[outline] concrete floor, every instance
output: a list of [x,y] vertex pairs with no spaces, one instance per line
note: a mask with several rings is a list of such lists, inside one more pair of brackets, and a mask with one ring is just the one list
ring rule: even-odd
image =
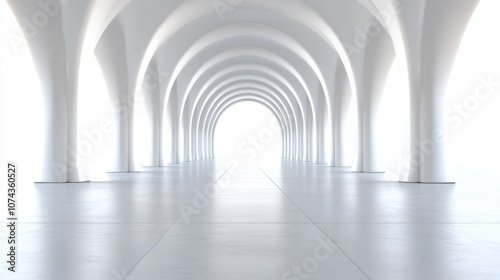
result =
[[[145,168],[145,172],[133,174],[109,174],[108,181],[79,184],[38,184],[22,189],[19,231],[18,271],[14,274],[7,271],[5,261],[0,264],[0,279],[70,280],[74,279],[111,280],[195,279],[199,280],[276,279],[338,279],[342,280],[359,279],[426,279],[500,279],[500,188],[496,182],[489,184],[468,183],[453,185],[429,185],[407,184],[386,181],[383,174],[353,174],[346,168],[335,168],[294,161],[279,161],[227,170],[225,160],[188,163],[162,168]],[[3,260],[7,249],[5,219],[0,230],[0,250]]]

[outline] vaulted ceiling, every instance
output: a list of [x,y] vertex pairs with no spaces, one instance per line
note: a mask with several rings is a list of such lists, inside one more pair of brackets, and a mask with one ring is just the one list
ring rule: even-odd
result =
[[[376,119],[384,84],[391,65],[396,58],[402,70],[408,127],[404,139],[402,157],[409,167],[401,172],[399,180],[418,182],[440,182],[448,180],[442,166],[441,145],[435,141],[435,152],[427,156],[430,167],[422,163],[421,144],[430,138],[440,121],[438,105],[430,114],[421,114],[423,106],[432,107],[440,102],[443,89],[440,81],[447,79],[463,32],[478,0],[170,0],[41,0],[8,0],[29,40],[31,51],[48,96],[55,100],[63,97],[67,104],[53,103],[64,107],[64,112],[54,112],[54,118],[62,114],[67,121],[54,128],[53,135],[65,135],[63,146],[75,145],[75,119],[78,69],[82,54],[94,52],[99,61],[108,86],[109,96],[127,109],[116,114],[120,129],[116,139],[116,171],[134,171],[132,142],[134,105],[138,93],[143,94],[153,130],[152,164],[195,160],[213,156],[212,142],[214,126],[222,111],[230,105],[243,100],[254,100],[267,106],[280,122],[284,137],[284,157],[340,165],[352,165],[342,161],[342,143],[338,135],[345,132],[346,100],[352,99],[357,108],[356,155],[352,171],[363,172],[382,171],[377,164],[377,152],[374,135]],[[72,157],[55,149],[47,157],[68,163]],[[81,175],[77,169],[73,173],[69,171],[64,180],[80,180]],[[46,175],[53,181],[55,175]]]

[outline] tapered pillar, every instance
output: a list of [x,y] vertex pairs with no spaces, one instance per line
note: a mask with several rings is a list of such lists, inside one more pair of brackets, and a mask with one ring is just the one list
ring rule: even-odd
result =
[[449,183],[454,181],[447,172],[445,137],[442,133],[444,126],[444,101],[447,83],[464,31],[479,0],[462,1],[446,0],[439,1],[423,0],[402,3],[403,7],[399,24],[389,27],[401,69],[406,70],[403,79],[405,87],[404,95],[409,111],[406,121],[408,128],[405,132],[404,138],[402,160],[400,171],[400,181],[407,182],[438,183]]
[[464,32],[477,5],[480,0],[471,0],[467,1],[428,1],[424,21],[425,27],[423,35],[421,73],[420,118],[420,136],[421,166],[419,180],[423,183],[448,183],[453,181],[452,175],[447,171],[446,152],[446,135],[444,135],[444,119],[445,101],[447,85]]
[[148,126],[147,135],[148,144],[146,148],[146,158],[143,166],[152,166],[157,167],[161,166],[161,141],[162,129],[163,129],[161,121],[162,111],[162,107],[160,99],[160,78],[158,66],[156,59],[152,59],[145,75],[142,88],[144,99],[144,104],[146,109]]
[[325,96],[321,87],[319,89],[318,101],[317,120],[317,125],[318,129],[317,134],[317,141],[318,151],[317,156],[316,163],[322,163],[320,164],[328,163],[329,159],[328,158],[328,151],[327,142],[328,130],[330,126],[327,105]]
[[342,64],[338,64],[335,80],[335,91],[334,95],[335,103],[335,133],[334,137],[335,145],[335,151],[334,166],[343,167],[351,166],[352,164],[348,157],[348,126],[347,122],[352,98],[350,86],[346,72]]
[[106,81],[108,92],[113,110],[113,119],[115,123],[115,132],[113,144],[114,149],[111,172],[131,172],[135,171],[135,167],[133,157],[133,118],[134,104],[133,91],[128,88],[127,64],[126,51],[122,27],[120,20],[115,20],[110,25],[101,38],[94,52],[97,58]]
[[313,160],[314,154],[314,147],[316,144],[314,140],[315,140],[314,134],[315,132],[314,127],[315,129],[315,121],[310,103],[308,101],[306,106],[307,108],[306,130],[304,139],[305,159],[306,162],[312,162]]
[[364,73],[364,48],[361,52],[350,57],[354,66],[354,75],[355,79],[352,84],[356,86],[356,94],[355,99],[356,105],[356,109],[355,116],[356,114],[355,143],[354,154],[351,169],[354,172],[363,172],[364,148],[364,136],[365,138],[364,129],[364,106],[365,102],[364,87],[363,77]]
[[44,119],[43,151],[41,172],[35,180],[39,182],[81,182],[90,180],[83,164],[84,160],[77,141],[77,101],[78,77],[82,52],[82,45],[85,40],[89,1],[68,2],[52,1],[8,0],[9,4],[14,13],[25,36],[38,74],[43,95]]
[[182,152],[183,150],[182,158],[181,160],[185,162],[190,162],[192,161],[191,152],[192,148],[191,141],[191,131],[190,131],[188,123],[189,123],[188,118],[189,118],[187,113],[190,109],[189,102],[190,104],[189,100],[186,105],[186,109],[182,115],[181,117],[182,119],[181,125],[180,129],[182,130],[182,139],[183,147]]
[[389,34],[382,32],[377,36],[372,38],[369,45],[366,50],[365,55],[363,86],[364,90],[363,95],[363,140],[363,172],[383,172],[384,170],[382,163],[379,143],[378,142],[380,137],[379,132],[379,110],[388,74],[393,63],[395,54]]
[[165,123],[164,136],[163,138],[165,142],[163,142],[165,154],[166,152],[165,159],[166,163],[172,163],[176,164],[181,162],[179,150],[179,129],[178,106],[178,100],[177,85],[173,85],[172,91],[169,95],[165,113]]
[[[298,113],[298,115],[292,117],[295,117],[295,122],[297,122],[297,131],[295,137],[295,155],[294,160],[299,160],[303,159],[303,143],[302,145],[303,138],[304,120],[302,116],[302,114]],[[293,103],[292,106],[294,106]],[[297,111],[300,112],[300,110]]]

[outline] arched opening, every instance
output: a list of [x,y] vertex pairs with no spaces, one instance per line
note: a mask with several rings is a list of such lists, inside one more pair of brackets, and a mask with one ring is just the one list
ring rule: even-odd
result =
[[36,181],[39,177],[43,147],[42,141],[44,133],[44,119],[45,113],[41,106],[43,99],[40,83],[27,42],[15,17],[6,1],[0,1],[0,45],[0,162],[13,161],[22,167],[23,181],[28,182]]
[[386,81],[386,84],[380,106],[380,133],[378,134],[380,138],[378,142],[382,151],[380,154],[383,164],[386,178],[393,181],[399,181],[399,171],[402,154],[403,130],[404,123],[402,117],[404,113],[401,91],[402,87],[401,80],[401,73],[399,67],[398,62],[394,61]]
[[279,121],[270,109],[259,103],[252,101],[241,101],[227,108],[220,116],[215,126],[214,141],[214,149],[215,157],[221,159],[236,159],[248,162],[258,161],[268,159],[274,159],[282,157],[283,137]]
[[498,129],[498,122],[500,118],[500,67],[500,38],[497,34],[500,23],[497,12],[500,8],[500,2],[493,0],[482,0],[478,5],[465,32],[448,85],[445,115],[445,130],[447,137],[448,157],[447,161],[456,178],[457,182],[474,181],[488,182],[493,183],[500,172],[500,165],[498,161],[500,154],[500,133]]
[[90,180],[100,180],[108,177],[106,173],[109,170],[113,155],[113,140],[116,124],[113,118],[113,110],[117,109],[118,104],[112,104],[109,97],[107,86],[98,61],[93,53],[87,52],[82,60],[79,80],[78,109],[78,138],[77,153],[79,161],[88,172]]

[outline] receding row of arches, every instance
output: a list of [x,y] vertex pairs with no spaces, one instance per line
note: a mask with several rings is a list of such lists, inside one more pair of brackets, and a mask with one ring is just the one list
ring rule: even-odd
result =
[[[112,172],[132,172],[138,169],[134,155],[134,118],[140,107],[145,107],[148,136],[146,166],[157,166],[214,157],[214,133],[217,121],[228,107],[242,101],[257,102],[269,109],[278,121],[282,138],[282,157],[337,166],[351,165],[354,172],[383,172],[377,141],[379,111],[388,74],[395,61],[401,68],[403,121],[404,125],[401,147],[401,167],[396,179],[407,182],[449,182],[446,166],[444,145],[435,132],[445,123],[442,114],[446,85],[460,41],[469,19],[479,1],[452,2],[363,0],[355,1],[284,1],[272,2],[261,0],[234,2],[231,10],[215,10],[211,2],[199,0],[162,2],[150,0],[145,1],[86,1],[62,4],[54,1],[50,8],[58,11],[28,43],[41,80],[47,114],[46,143],[55,143],[44,150],[44,165],[40,181],[78,182],[87,179],[74,160],[73,147],[77,146],[78,72],[82,57],[95,53],[105,79],[108,93],[115,109],[113,118],[116,126]],[[39,11],[39,3],[27,1],[8,1],[21,24]],[[354,105],[355,139],[353,162],[348,162],[347,125],[351,99]],[[68,167],[65,172],[54,172],[54,163]],[[433,146],[429,154],[423,147],[429,144]]]

